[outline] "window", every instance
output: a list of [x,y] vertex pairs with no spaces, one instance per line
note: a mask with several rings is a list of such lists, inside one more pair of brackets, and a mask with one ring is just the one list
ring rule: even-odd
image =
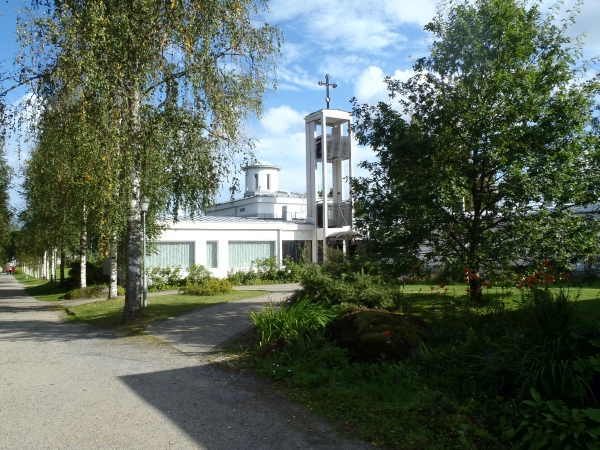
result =
[[195,253],[195,246],[194,242],[159,242],[155,244],[155,251],[147,255],[147,265],[148,269],[157,268],[170,268],[181,267],[183,270],[189,268],[195,261],[194,255]]
[[267,190],[270,190],[270,185],[271,175],[269,174],[267,174]]
[[241,212],[245,212],[245,207],[243,207],[238,210]]
[[258,182],[258,174],[255,174],[254,177],[254,189],[257,190],[258,190],[259,185]]
[[218,243],[215,241],[206,241],[206,268],[218,268]]
[[257,241],[253,242],[245,241],[229,241],[229,268],[249,268],[254,260],[275,257],[275,241],[265,242]]

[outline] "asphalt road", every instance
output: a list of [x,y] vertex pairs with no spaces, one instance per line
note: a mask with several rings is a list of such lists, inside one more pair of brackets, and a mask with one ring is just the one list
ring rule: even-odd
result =
[[293,403],[253,376],[224,372],[204,362],[201,356],[186,354],[159,340],[148,336],[125,337],[83,325],[61,323],[59,311],[51,304],[28,297],[18,282],[8,275],[0,275],[0,449],[114,449],[275,449],[367,449],[371,445],[342,438],[329,423],[317,417],[307,408]]

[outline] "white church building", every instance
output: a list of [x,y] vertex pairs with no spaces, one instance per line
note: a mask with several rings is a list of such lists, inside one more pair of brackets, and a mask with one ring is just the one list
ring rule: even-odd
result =
[[[305,116],[306,142],[306,193],[296,193],[279,189],[280,175],[286,170],[262,160],[243,168],[245,175],[244,197],[215,205],[201,217],[183,219],[176,223],[165,224],[166,228],[156,243],[156,251],[146,257],[148,268],[180,267],[184,270],[193,264],[204,265],[217,277],[225,277],[229,271],[248,270],[255,260],[274,256],[280,265],[287,255],[297,261],[302,257],[314,262],[327,257],[327,249],[332,246],[345,250],[353,249],[352,198],[348,181],[353,175],[353,147],[350,129],[352,118],[350,112],[324,109]],[[321,193],[328,193],[325,208]],[[328,245],[323,246],[323,237]]]

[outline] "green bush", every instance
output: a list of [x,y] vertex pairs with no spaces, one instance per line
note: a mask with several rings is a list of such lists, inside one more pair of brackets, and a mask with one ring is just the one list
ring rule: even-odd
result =
[[[91,286],[101,284],[105,282],[106,275],[104,275],[103,268],[102,264],[95,264],[87,260],[86,265],[86,284]],[[76,261],[70,264],[70,270],[67,278],[68,282],[72,285],[79,285],[80,281],[81,268],[80,262]]]
[[77,299],[102,298],[108,296],[108,287],[105,285],[98,285],[96,286],[89,286],[84,288],[80,288],[69,291],[63,297],[68,300]]
[[[600,325],[589,323],[575,318],[572,306],[572,296],[568,291],[537,289],[523,293],[520,301],[508,303],[502,300],[490,303],[484,308],[471,308],[465,303],[458,310],[454,307],[442,309],[442,314],[431,316],[431,335],[428,346],[421,359],[428,371],[443,374],[445,381],[455,389],[462,389],[466,392],[474,386],[486,391],[498,393],[510,398],[524,396],[532,387],[545,398],[560,399],[570,407],[583,407],[590,404],[598,404],[592,388],[592,383],[600,366],[600,359],[596,359],[600,344]],[[466,379],[471,380],[472,386],[461,382]]]
[[207,278],[197,283],[188,282],[185,287],[184,292],[185,294],[190,295],[209,296],[229,293],[233,291],[231,283],[227,279]]
[[179,289],[182,283],[181,274],[181,270],[180,266],[175,268],[153,268],[148,274],[148,291],[155,292]]
[[230,271],[227,276],[232,285],[240,286],[241,285],[255,285],[275,283],[288,283],[299,282],[302,274],[304,270],[304,266],[296,262],[287,255],[280,268],[275,257],[254,260],[249,270]]
[[600,434],[600,409],[585,408],[587,409],[568,408],[561,400],[543,401],[539,393],[533,387],[530,391],[534,400],[524,400],[516,415],[516,429],[512,424],[513,420],[503,419],[501,423],[503,430],[502,438],[506,441],[512,441],[515,449],[578,449],[599,450],[598,438]]
[[322,304],[312,302],[305,298],[292,305],[283,305],[279,307],[272,305],[265,307],[261,313],[251,312],[250,314],[255,325],[261,333],[261,340],[259,345],[261,348],[273,343],[278,342],[279,347],[283,346],[284,342],[293,342],[312,333],[323,330],[338,314]]
[[188,275],[186,279],[187,283],[197,284],[209,279],[213,278],[212,274],[207,268],[202,265],[193,264],[189,267],[188,271]]
[[306,267],[301,276],[302,289],[292,296],[293,301],[306,296],[314,302],[320,302],[330,305],[344,305],[365,306],[371,308],[391,308],[402,303],[402,287],[384,282],[380,276],[367,274],[363,272],[332,272],[328,266],[312,264]]

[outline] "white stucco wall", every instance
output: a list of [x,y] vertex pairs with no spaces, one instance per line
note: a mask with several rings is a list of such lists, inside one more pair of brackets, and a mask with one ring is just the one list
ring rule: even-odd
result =
[[[206,266],[206,243],[210,241],[216,241],[218,248],[218,268],[208,268],[216,277],[225,277],[232,268],[229,265],[229,241],[275,242],[275,255],[279,263],[281,263],[282,247],[282,241],[289,240],[312,240],[312,226],[308,224],[278,221],[260,223],[243,221],[237,222],[220,221],[203,222],[181,221],[165,230],[158,242],[193,242],[195,251],[194,263]],[[247,267],[234,267],[235,270],[249,268]]]
[[229,202],[216,205],[206,213],[207,216],[236,217],[244,217],[283,218],[283,207],[287,206],[287,212],[290,213],[292,218],[305,218],[307,213],[306,198],[301,198],[268,196],[256,196],[239,199]]

